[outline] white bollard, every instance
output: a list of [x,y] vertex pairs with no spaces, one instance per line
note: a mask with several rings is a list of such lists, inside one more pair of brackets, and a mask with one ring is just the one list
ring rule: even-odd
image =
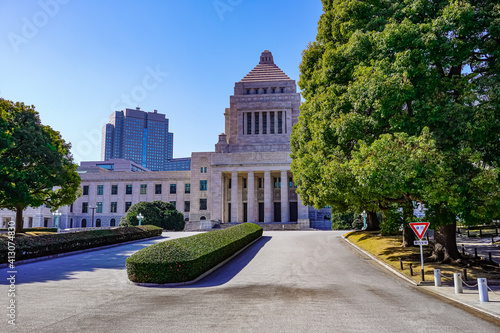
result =
[[454,280],[455,294],[461,294],[463,293],[463,289],[462,282],[461,273],[454,273]]
[[440,269],[434,269],[434,279],[435,287],[441,287],[441,274]]
[[478,278],[477,280],[478,284],[479,298],[480,302],[489,302],[488,290],[487,283],[487,279],[485,278]]

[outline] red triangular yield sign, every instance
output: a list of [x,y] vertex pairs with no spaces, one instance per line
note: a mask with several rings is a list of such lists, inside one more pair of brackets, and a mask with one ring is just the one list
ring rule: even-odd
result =
[[430,224],[429,222],[415,222],[413,223],[409,223],[410,226],[413,230],[419,239],[421,240],[428,228]]

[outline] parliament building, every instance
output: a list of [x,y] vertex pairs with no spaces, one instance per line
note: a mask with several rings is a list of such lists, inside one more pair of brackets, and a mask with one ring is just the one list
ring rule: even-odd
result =
[[[225,132],[219,135],[213,152],[193,152],[191,156],[191,167],[189,171],[150,171],[133,162],[119,159],[102,162],[83,162],[78,170],[82,180],[82,195],[70,206],[58,209],[59,227],[64,228],[101,227],[116,226],[131,205],[141,201],[161,200],[175,204],[178,211],[183,212],[187,221],[186,230],[207,230],[221,224],[246,222],[265,223],[268,229],[306,229],[310,228],[329,229],[330,210],[326,208],[319,211],[302,203],[298,194],[290,167],[290,136],[293,126],[298,120],[301,97],[297,90],[296,82],[288,77],[274,62],[272,53],[266,50],[261,54],[259,64],[234,86],[234,93],[230,98],[229,108],[224,109]],[[41,207],[24,211],[25,227],[54,226],[54,216],[48,209]],[[15,217],[15,213],[3,209],[0,213],[4,223]]]

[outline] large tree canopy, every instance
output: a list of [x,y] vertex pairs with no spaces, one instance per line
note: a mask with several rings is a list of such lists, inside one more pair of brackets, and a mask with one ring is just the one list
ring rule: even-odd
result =
[[38,114],[33,108],[22,104],[0,99],[0,208],[16,210],[16,232],[22,232],[23,226],[22,211],[29,206],[36,207],[43,205],[53,209],[73,203],[79,193],[80,178],[76,171],[77,166],[73,162],[70,152],[70,145],[61,138],[60,134],[48,126],[41,124]]
[[[377,205],[383,209],[386,202],[395,201],[405,208],[404,198],[424,203],[428,209],[428,218],[437,232],[436,241],[442,250],[439,259],[458,258],[454,229],[458,217],[470,225],[490,219],[499,213],[499,194],[498,169],[500,158],[500,4],[496,1],[408,0],[404,1],[364,0],[323,0],[324,12],[319,22],[317,39],[304,50],[299,84],[305,99],[298,122],[292,133],[292,168],[299,192],[305,203],[317,206],[330,205],[340,210],[368,208]],[[408,150],[395,148],[391,143],[393,139],[413,148],[414,165],[406,165]],[[426,135],[426,147],[434,147],[428,161],[421,159],[423,147],[410,143],[423,140]],[[384,149],[388,150],[385,157],[380,155]],[[387,138],[384,134],[396,135]]]

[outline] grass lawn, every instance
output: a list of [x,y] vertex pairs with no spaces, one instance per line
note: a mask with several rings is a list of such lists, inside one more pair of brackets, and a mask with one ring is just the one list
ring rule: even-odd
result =
[[[420,247],[411,247],[405,248],[401,247],[402,236],[382,236],[378,232],[362,231],[354,231],[344,235],[347,239],[361,248],[369,252],[417,282],[421,282],[421,274],[420,251]],[[434,281],[434,269],[440,269],[442,275],[453,276],[453,273],[463,273],[463,269],[467,268],[467,276],[469,281],[475,280],[480,277],[490,280],[500,280],[500,268],[492,265],[483,260],[475,260],[471,257],[466,257],[462,263],[454,264],[439,264],[435,262],[425,262],[425,258],[429,257],[431,253],[431,245],[424,247],[424,263],[425,281]],[[414,276],[410,276],[409,264],[413,263]],[[400,258],[403,258],[403,270],[400,269]],[[450,280],[443,278],[443,281]]]

